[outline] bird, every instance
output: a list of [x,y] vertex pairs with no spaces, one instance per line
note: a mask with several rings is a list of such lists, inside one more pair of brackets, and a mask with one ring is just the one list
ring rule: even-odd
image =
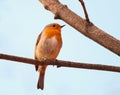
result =
[[[36,42],[35,47],[34,54],[34,58],[39,61],[44,61],[46,59],[56,59],[62,47],[62,40],[61,29],[66,25],[61,25],[57,23],[53,23],[46,25],[42,31],[39,35]],[[39,89],[43,90],[44,88],[45,70],[46,72],[47,65],[35,65],[36,72],[37,70],[39,73],[38,81],[37,85],[37,89]]]

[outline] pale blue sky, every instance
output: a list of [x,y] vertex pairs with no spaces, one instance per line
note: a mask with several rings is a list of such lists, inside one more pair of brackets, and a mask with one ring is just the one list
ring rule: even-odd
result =
[[[33,58],[34,54],[34,46],[38,35],[45,25],[52,22],[56,22],[60,24],[66,24],[66,26],[62,29],[63,45],[62,49],[57,59],[66,60],[80,62],[93,63],[100,64],[113,65],[120,66],[120,58],[108,50],[89,39],[84,36],[68,25],[64,22],[60,20],[54,20],[53,17],[54,15],[50,12],[45,10],[42,4],[37,0],[0,0],[0,53],[4,53],[31,58]],[[33,65],[30,65],[13,62],[10,61],[0,60],[0,95],[120,95],[120,74],[118,73],[98,71],[92,70],[94,71],[80,69],[68,68],[58,68],[49,66],[46,73],[45,82],[45,88],[43,91],[37,90],[36,86],[38,77]],[[90,19],[97,26],[111,35],[120,40],[120,30],[119,26],[120,18],[120,12],[119,14],[120,5],[119,7],[120,1],[118,0],[89,0],[85,0]],[[63,4],[67,4],[68,7],[80,16],[84,17],[83,11],[80,4],[77,0],[60,0]]]

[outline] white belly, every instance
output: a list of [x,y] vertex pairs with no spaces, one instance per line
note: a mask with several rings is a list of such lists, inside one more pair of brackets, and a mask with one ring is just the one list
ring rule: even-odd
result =
[[43,47],[44,47],[44,48],[47,53],[53,52],[57,49],[55,48],[58,48],[59,43],[58,42],[55,37],[55,36],[51,38],[46,40]]
[[38,49],[37,53],[39,54],[39,58],[43,57],[46,58],[56,58],[61,48],[62,44],[62,42],[58,42],[58,41],[54,35],[53,37],[52,37],[49,39],[45,40],[45,39],[39,42],[39,44],[37,48],[38,48],[37,51]]

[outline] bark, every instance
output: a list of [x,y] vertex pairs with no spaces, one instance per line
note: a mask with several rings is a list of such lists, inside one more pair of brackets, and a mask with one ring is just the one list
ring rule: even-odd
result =
[[44,5],[45,9],[46,9],[50,11],[54,14],[56,19],[60,19],[64,21],[70,25],[84,35],[98,43],[114,53],[120,56],[120,40],[119,40],[108,34],[102,30],[100,29],[92,23],[89,23],[84,19],[73,12],[65,5],[61,4],[58,0],[38,0]]
[[21,57],[15,56],[4,54],[0,54],[0,59],[2,59],[14,61],[21,62],[33,65],[51,65],[59,67],[65,67],[80,68],[85,69],[96,70],[109,71],[116,72],[120,72],[120,67],[118,66],[119,67],[115,66],[111,66],[99,64],[93,64],[87,63],[73,62],[69,61],[57,60],[47,59],[43,61],[40,61],[28,58]]

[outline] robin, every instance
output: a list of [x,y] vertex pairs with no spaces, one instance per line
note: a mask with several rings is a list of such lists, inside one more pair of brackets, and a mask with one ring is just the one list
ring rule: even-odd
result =
[[[56,58],[58,55],[62,46],[62,41],[61,32],[61,28],[65,26],[65,25],[60,26],[60,25],[56,23],[51,23],[53,24],[48,24],[39,35],[35,46],[35,52],[34,50],[35,59],[40,60],[38,61],[42,61],[46,59],[56,59]],[[48,65],[43,65],[39,66],[37,65],[34,67],[37,69],[35,70],[39,72],[39,76],[37,86],[37,88],[43,90],[44,88],[44,81],[45,73],[47,66]]]

